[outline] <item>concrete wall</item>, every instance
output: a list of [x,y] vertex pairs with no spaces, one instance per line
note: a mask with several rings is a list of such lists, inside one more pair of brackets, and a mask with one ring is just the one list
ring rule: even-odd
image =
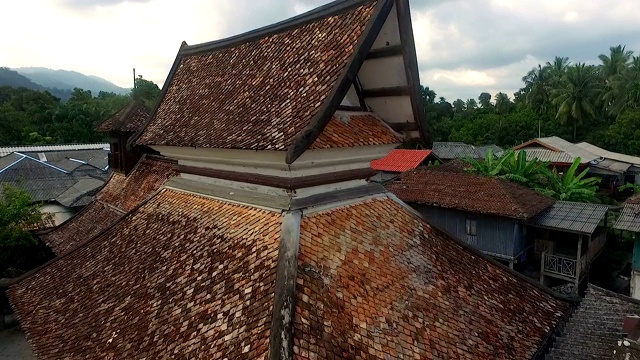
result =
[[631,274],[630,285],[630,296],[635,299],[639,299],[640,301],[640,271],[638,270],[632,270]]
[[75,213],[73,209],[57,204],[46,204],[40,208],[42,213],[48,213],[53,214],[56,226],[61,224],[71,218]]

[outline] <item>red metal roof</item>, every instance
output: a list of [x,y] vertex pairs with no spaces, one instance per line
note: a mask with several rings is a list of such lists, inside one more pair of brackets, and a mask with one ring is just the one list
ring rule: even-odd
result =
[[422,164],[422,162],[433,152],[430,150],[421,150],[399,149],[395,149],[385,157],[371,162],[371,168],[378,171],[397,172],[403,172],[414,169]]

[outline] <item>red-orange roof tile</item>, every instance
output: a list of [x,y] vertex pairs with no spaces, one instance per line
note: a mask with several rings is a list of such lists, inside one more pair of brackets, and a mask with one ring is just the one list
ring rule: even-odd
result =
[[533,190],[500,178],[483,176],[460,171],[449,171],[435,170],[438,166],[433,168],[420,168],[406,172],[396,180],[386,184],[386,188],[405,202],[422,204],[479,213],[495,215],[525,220],[530,219],[553,204],[555,200],[540,194]]
[[395,172],[401,173],[416,168],[421,165],[432,152],[431,150],[421,150],[399,149],[395,149],[383,158],[371,162],[371,168],[376,171]]
[[356,50],[359,38],[371,19],[378,0],[358,1],[358,6],[342,9],[338,12],[299,23],[290,28],[239,43],[194,53],[187,49],[179,54],[177,67],[155,114],[138,140],[137,144],[263,150],[285,150],[304,128],[311,124],[311,120],[325,102]]
[[264,359],[268,351],[275,276],[281,220],[281,214],[243,206],[227,204],[206,198],[170,190],[162,190],[159,194],[96,239],[59,258],[55,262],[10,288],[10,299],[35,354],[40,359],[157,359],[178,357],[187,359]]
[[330,121],[323,131],[310,147],[310,149],[316,149],[339,148],[375,145],[398,144],[402,142],[400,135],[396,133],[378,117],[374,113],[362,114],[357,114],[337,113]]
[[151,114],[150,110],[146,108],[143,104],[137,101],[135,101],[125,107],[98,125],[97,130],[103,132],[117,131],[126,132],[137,132],[141,127],[149,118]]
[[517,278],[506,269],[490,263],[415,217],[394,201],[382,198],[303,217],[301,225],[296,292],[295,343],[294,351],[299,358],[441,359],[529,359],[538,350],[569,308],[569,304],[559,300],[540,288]]
[[42,240],[58,255],[62,254],[113,225],[121,216],[145,200],[161,187],[164,182],[177,174],[171,163],[157,159],[142,158],[132,173],[125,177],[119,173],[114,173],[106,184],[96,195],[95,199],[79,213],[56,229],[41,236]]

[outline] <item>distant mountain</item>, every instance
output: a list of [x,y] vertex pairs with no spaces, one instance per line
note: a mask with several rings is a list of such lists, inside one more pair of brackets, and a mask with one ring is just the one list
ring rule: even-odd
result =
[[28,78],[33,82],[44,87],[71,90],[75,88],[80,88],[86,90],[90,90],[95,97],[100,91],[111,92],[119,94],[128,94],[131,90],[120,87],[100,77],[89,75],[85,75],[76,71],[60,70],[55,70],[39,67],[25,67],[13,69]]
[[6,86],[19,88],[20,87],[38,91],[47,91],[64,102],[70,98],[72,91],[67,89],[49,88],[38,84],[32,81],[28,78],[11,69],[4,67],[0,67],[0,86]]

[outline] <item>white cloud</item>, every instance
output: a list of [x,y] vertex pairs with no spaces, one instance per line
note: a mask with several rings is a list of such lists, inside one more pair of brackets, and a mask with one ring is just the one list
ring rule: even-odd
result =
[[[40,66],[73,70],[103,77],[122,86],[131,86],[131,67],[136,67],[138,73],[162,85],[182,41],[193,44],[219,39],[273,23],[324,4],[330,0],[273,0],[269,1],[235,0],[208,1],[204,0],[81,0],[32,0],[7,2],[2,9],[9,14],[28,14],[28,16],[7,16],[0,24],[0,32],[11,36],[0,36],[0,67]],[[568,56],[574,61],[596,61],[598,54],[607,52],[610,45],[626,44],[628,49],[640,51],[640,1],[570,0],[491,0],[484,2],[473,0],[455,0],[441,1],[411,0],[414,29],[422,82],[449,99],[475,97],[482,91],[514,93],[521,85],[521,77],[533,66],[551,60],[555,55]]]

